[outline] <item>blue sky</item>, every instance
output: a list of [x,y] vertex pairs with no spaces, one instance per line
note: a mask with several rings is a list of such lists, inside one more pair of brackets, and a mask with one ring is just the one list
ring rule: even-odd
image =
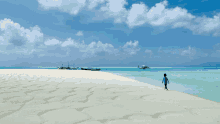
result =
[[0,57],[5,59],[0,60],[0,66],[56,66],[71,64],[78,66],[130,66],[145,65],[157,67],[164,66],[205,66],[210,64],[213,66],[220,63],[220,10],[218,6],[220,2],[208,0],[198,0],[194,1],[190,0],[42,0],[0,0]]

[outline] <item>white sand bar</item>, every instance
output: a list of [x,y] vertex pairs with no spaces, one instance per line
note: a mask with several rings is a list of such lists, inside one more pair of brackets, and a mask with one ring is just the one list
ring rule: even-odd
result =
[[[220,124],[220,103],[208,100],[191,95],[171,90],[167,91],[163,88],[144,83],[131,79],[105,72],[88,71],[78,70],[62,70],[20,69],[0,69],[0,124],[181,124]],[[220,93],[215,96],[219,97]]]

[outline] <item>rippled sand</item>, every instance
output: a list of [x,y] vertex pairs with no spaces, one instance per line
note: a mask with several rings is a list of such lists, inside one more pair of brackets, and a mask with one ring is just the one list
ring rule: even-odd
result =
[[[193,124],[197,123],[216,124],[220,124],[220,103],[204,99],[191,95],[171,90],[167,91],[160,87],[155,86],[124,77],[105,72],[99,72],[79,70],[65,70],[21,69],[0,69],[0,124],[149,124],[176,124],[181,123]],[[215,95],[219,98],[219,93]]]

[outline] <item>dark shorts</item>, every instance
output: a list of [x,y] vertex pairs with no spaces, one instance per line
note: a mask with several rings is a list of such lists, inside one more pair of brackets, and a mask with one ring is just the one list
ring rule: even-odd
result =
[[165,89],[167,89],[167,83],[165,83]]

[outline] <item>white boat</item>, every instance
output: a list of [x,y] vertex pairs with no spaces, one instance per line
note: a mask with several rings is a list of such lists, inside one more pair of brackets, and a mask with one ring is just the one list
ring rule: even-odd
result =
[[149,69],[149,67],[144,65],[143,64],[140,68],[138,64],[138,68],[141,69]]

